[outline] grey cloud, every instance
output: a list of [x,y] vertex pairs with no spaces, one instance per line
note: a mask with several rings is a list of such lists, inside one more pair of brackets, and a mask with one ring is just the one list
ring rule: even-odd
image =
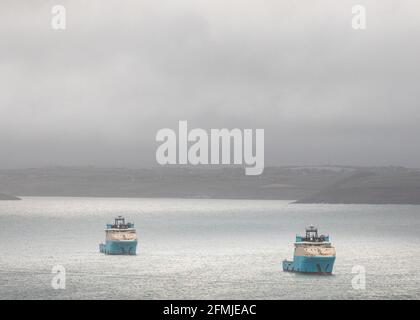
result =
[[50,28],[50,10],[55,1],[3,1],[0,5],[0,113],[0,167],[85,164],[139,166],[154,165],[155,134],[158,129],[168,127],[176,128],[178,120],[188,120],[190,125],[207,129],[224,127],[262,128],[266,129],[266,161],[267,165],[322,163],[419,166],[420,152],[416,146],[419,133],[419,58],[420,5],[414,1],[358,1],[368,10],[367,31],[353,31],[350,26],[352,1],[258,1],[254,0],[216,1],[62,1],[67,10],[67,31],[55,31]]

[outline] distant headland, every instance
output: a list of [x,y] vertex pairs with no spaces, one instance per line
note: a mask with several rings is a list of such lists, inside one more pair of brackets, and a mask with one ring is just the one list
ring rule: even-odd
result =
[[0,201],[5,200],[21,200],[21,199],[15,196],[8,195],[6,194],[0,193]]

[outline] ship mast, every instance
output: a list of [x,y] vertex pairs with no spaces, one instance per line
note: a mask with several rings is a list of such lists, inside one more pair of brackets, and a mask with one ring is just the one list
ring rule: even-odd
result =
[[312,225],[310,225],[310,226],[306,228],[306,239],[310,241],[315,241],[313,240],[318,239],[318,232],[317,228],[316,228]]

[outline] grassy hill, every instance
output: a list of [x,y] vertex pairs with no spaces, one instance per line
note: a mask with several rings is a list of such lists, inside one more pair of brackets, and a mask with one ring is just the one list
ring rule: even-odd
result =
[[410,170],[387,171],[383,172],[379,171],[364,171],[356,173],[348,177],[344,178],[314,194],[300,199],[296,203],[337,203],[350,204],[354,203],[363,204],[420,204],[420,172],[416,170]]

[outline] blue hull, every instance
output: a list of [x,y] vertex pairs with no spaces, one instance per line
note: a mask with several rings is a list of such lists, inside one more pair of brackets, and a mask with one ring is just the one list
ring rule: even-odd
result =
[[296,272],[304,273],[321,274],[332,274],[333,266],[335,261],[335,257],[321,257],[317,256],[313,257],[301,256],[294,256],[294,261],[286,261],[288,260],[283,261],[283,271]]
[[107,240],[104,245],[102,242],[99,246],[100,252],[105,254],[112,255],[136,255],[137,241],[117,241]]

